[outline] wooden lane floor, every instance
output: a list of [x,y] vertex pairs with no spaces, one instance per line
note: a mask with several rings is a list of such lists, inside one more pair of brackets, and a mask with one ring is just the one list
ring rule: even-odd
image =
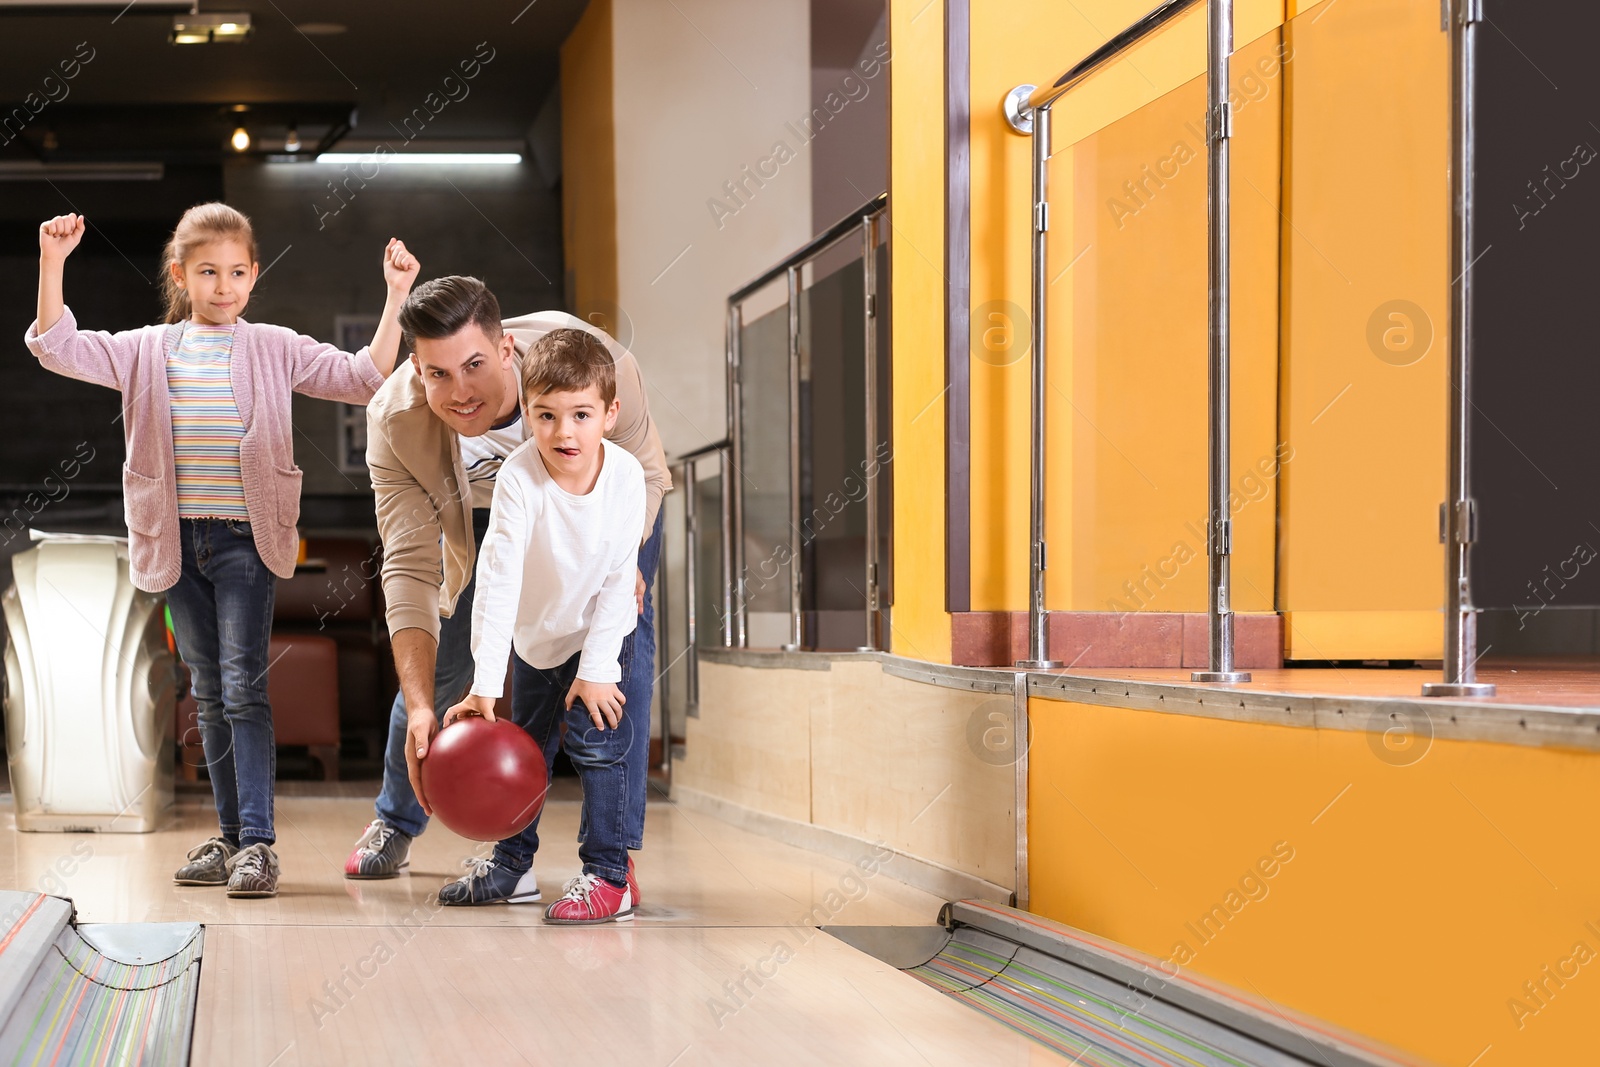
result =
[[[434,825],[412,848],[412,874],[388,881],[351,882],[342,877],[343,861],[371,814],[371,796],[279,796],[277,812],[282,879],[276,900],[231,902],[220,889],[176,887],[170,877],[187,849],[216,831],[208,798],[185,792],[174,827],[149,835],[21,834],[7,824],[7,847],[0,850],[0,884],[71,896],[84,922],[199,921],[208,927],[193,1050],[195,1064],[570,1064],[592,1058],[644,1065],[854,1063],[1061,1063],[1053,1053],[814,928],[818,925],[930,925],[942,900],[889,879],[869,844],[853,864],[790,847],[670,803],[650,804],[645,849],[636,855],[644,904],[633,922],[585,928],[544,927],[540,905],[442,909],[433,895],[481,848]],[[547,903],[580,868],[576,856],[577,802],[557,799],[546,806],[538,874]]]

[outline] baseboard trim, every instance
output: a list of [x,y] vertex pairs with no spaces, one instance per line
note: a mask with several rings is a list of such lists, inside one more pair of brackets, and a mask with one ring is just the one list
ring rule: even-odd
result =
[[[1048,618],[1051,657],[1079,669],[1106,668],[1205,668],[1209,662],[1209,618],[1204,613],[1051,611]],[[963,666],[1008,667],[1029,655],[1029,617],[1027,612],[952,612],[952,663]],[[1283,619],[1275,613],[1234,614],[1236,665],[1242,669],[1276,669],[1284,665]]]
[[[687,808],[708,814],[739,827],[785,843],[847,862],[854,862],[884,845],[848,834],[752,809],[674,782],[670,794],[672,800]],[[947,900],[976,898],[1007,905],[1014,899],[1012,890],[976,876],[891,849],[891,857],[880,869],[896,880]]]

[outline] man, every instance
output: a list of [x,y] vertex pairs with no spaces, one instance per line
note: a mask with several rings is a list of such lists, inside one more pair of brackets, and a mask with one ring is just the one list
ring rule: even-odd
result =
[[[470,630],[476,553],[486,530],[498,465],[527,436],[519,403],[521,364],[530,343],[556,328],[584,329],[600,339],[615,362],[619,417],[607,438],[632,453],[646,472],[646,515],[638,557],[636,596],[639,620],[622,653],[625,714],[619,729],[630,731],[627,760],[639,773],[628,775],[627,824],[630,849],[642,847],[655,649],[650,585],[660,556],[660,500],[671,484],[662,446],[647,407],[639,366],[631,353],[601,330],[562,312],[545,312],[501,322],[498,301],[479,280],[454,275],[418,285],[399,313],[412,364],[393,373],[368,406],[368,457],[383,553],[382,581],[400,690],[392,707],[382,790],[375,804],[375,814],[346,863],[349,878],[389,878],[408,868],[410,842],[426,828],[430,811],[417,772],[445,711],[465,694],[473,673]],[[452,904],[523,903],[541,899],[532,871],[512,881],[488,861],[468,861],[468,875],[441,890],[441,901]]]

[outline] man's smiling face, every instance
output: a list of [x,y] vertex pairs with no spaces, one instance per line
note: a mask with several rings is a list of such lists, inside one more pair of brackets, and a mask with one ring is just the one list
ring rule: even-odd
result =
[[411,361],[423,380],[428,407],[453,431],[463,436],[478,436],[488,431],[508,404],[508,394],[514,399],[513,340],[509,334],[503,334],[498,341],[491,340],[479,326],[470,323],[454,334],[442,339],[416,338]]

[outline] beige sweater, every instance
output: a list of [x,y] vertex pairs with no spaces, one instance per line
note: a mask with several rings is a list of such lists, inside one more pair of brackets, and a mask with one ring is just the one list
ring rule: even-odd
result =
[[[472,576],[476,558],[471,516],[471,489],[460,456],[459,438],[428,407],[421,378],[408,363],[402,363],[369,403],[367,459],[375,494],[377,523],[383,546],[382,580],[390,634],[415,626],[438,638],[440,616],[450,617],[460,594]],[[503,327],[514,337],[519,380],[522,360],[532,342],[558,328],[582,328],[602,339],[615,360],[619,417],[608,439],[632,453],[644,469],[646,490],[646,514],[641,539],[653,528],[663,494],[672,487],[664,451],[647,405],[641,373],[635,357],[613,338],[580,319],[556,310],[504,320]]]

